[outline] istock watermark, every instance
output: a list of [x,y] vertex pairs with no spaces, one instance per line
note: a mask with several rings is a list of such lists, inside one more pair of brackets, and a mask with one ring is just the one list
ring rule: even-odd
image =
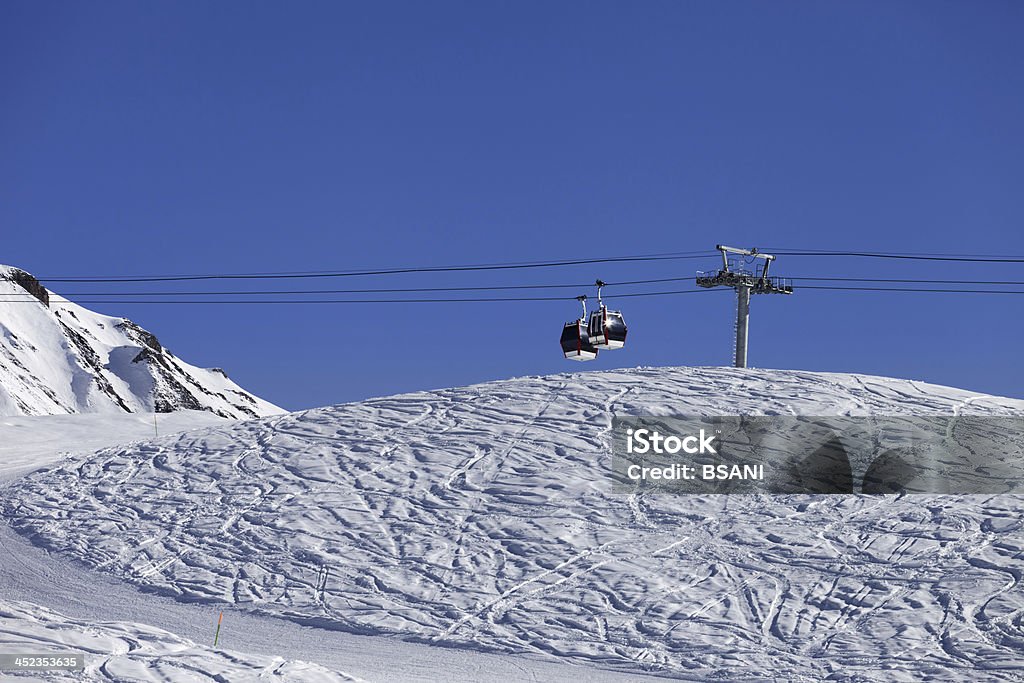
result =
[[690,417],[621,416],[612,420],[613,472],[617,491],[688,494],[767,492],[771,493],[972,494],[1024,493],[1024,417],[955,416],[891,417],[728,416]]
[[707,435],[704,429],[699,429],[699,434],[682,437],[671,435],[667,437],[662,436],[659,432],[641,428],[637,429],[627,428],[627,453],[641,455],[651,452],[658,454],[676,454],[682,451],[689,454],[717,453],[713,445],[714,436]]

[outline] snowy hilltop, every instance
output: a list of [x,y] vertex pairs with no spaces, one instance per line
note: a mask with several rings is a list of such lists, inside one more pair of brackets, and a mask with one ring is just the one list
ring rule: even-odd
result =
[[42,415],[79,413],[170,412],[180,410],[204,410],[226,418],[245,419],[279,414],[284,411],[238,387],[222,370],[197,368],[183,361],[161,345],[156,336],[127,319],[99,315],[49,291],[28,272],[0,265],[0,415]]
[[713,495],[674,496],[616,492],[612,480],[610,432],[614,415],[800,414],[807,415],[1024,415],[1024,402],[911,381],[841,374],[701,368],[642,368],[519,379],[384,398],[222,426],[81,455],[15,482],[0,495],[0,507],[14,528],[33,542],[154,592],[197,603],[240,607],[327,629],[393,637],[579,664],[637,674],[646,671],[688,680],[915,680],[1014,679],[1024,673],[1024,591],[1024,531],[1021,496]]

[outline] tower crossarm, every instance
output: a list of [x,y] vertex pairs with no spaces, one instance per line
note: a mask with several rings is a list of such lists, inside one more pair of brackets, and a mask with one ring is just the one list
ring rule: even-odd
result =
[[[710,288],[714,287],[749,288],[752,294],[791,294],[793,290],[792,282],[783,278],[768,277],[770,263],[776,259],[774,255],[760,252],[755,248],[745,249],[721,245],[716,245],[722,256],[722,268],[718,271],[702,271],[697,273],[696,284],[701,287]],[[729,254],[763,260],[763,265],[759,274],[730,268]]]

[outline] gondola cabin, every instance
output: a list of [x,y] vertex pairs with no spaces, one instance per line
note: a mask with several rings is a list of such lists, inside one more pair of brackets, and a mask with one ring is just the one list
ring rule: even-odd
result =
[[597,356],[598,350],[589,340],[586,321],[582,318],[565,324],[562,332],[560,341],[563,352],[565,358],[580,361],[594,360]]
[[610,311],[602,304],[599,309],[591,313],[587,333],[590,341],[596,348],[612,350],[623,348],[625,342],[627,331],[621,312],[617,311]]

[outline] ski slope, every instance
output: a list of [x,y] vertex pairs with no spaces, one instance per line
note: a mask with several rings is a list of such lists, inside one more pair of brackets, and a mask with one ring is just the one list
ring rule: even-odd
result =
[[[650,672],[684,679],[776,677],[815,681],[833,675],[868,680],[1020,679],[1024,674],[1024,598],[1018,582],[1024,567],[1024,537],[1019,496],[662,496],[612,493],[608,445],[611,415],[616,414],[967,414],[1022,415],[1024,402],[909,381],[839,374],[695,368],[644,369],[525,378],[462,388],[392,397],[227,425],[82,455],[13,483],[1,498],[11,525],[35,543],[150,591],[211,605],[229,604],[325,629],[386,636],[637,673]],[[323,591],[317,588],[318,572],[329,572]]]
[[[54,563],[38,565],[38,572],[49,578],[55,575],[71,595],[62,595],[35,573],[30,550],[0,541],[0,649],[0,653],[76,653],[87,656],[83,671],[48,672],[45,681],[101,681],[118,680],[174,682],[259,679],[272,681],[323,682],[359,680],[346,674],[308,663],[271,656],[249,654],[203,646],[159,628],[144,623],[75,618],[35,603],[9,599],[10,594],[19,592],[19,579],[27,574],[30,582],[49,602],[69,604],[79,596],[90,596],[101,586],[87,576],[79,581]],[[163,414],[89,414],[0,417],[0,484],[59,460],[71,453],[118,444],[127,444],[153,436],[154,432],[177,433],[228,421],[208,411],[185,411]],[[101,590],[97,601],[127,602]],[[31,677],[27,673],[16,677],[10,671],[4,675],[20,681]]]
[[227,423],[226,419],[207,411],[192,411],[187,410],[161,414],[145,413],[87,414],[0,417],[0,482],[16,477],[55,462],[72,453],[85,453],[97,449],[151,439],[160,434],[179,433],[193,429]]
[[[0,653],[24,653],[28,647],[40,654],[71,650],[86,655],[87,673],[49,674],[45,680],[109,680],[149,682],[223,680],[329,680],[446,681],[454,683],[517,680],[563,680],[579,676],[578,666],[524,659],[519,656],[462,651],[454,661],[448,648],[304,626],[294,622],[245,612],[243,606],[188,603],[141,591],[111,575],[95,572],[69,558],[47,552],[14,533],[6,524],[0,525],[0,632]],[[82,452],[101,446],[129,445],[152,435],[154,414],[78,414],[3,418],[0,422],[0,488],[28,472],[63,459],[69,451]],[[161,435],[227,422],[207,411],[186,411],[156,415]],[[615,683],[628,678],[611,672],[590,669],[586,677],[596,683]],[[220,611],[224,612],[224,627],[218,648],[208,648]]]
[[[0,569],[4,596],[0,597],[0,652],[40,653],[75,652],[87,655],[84,671],[49,672],[45,680],[88,681],[130,680],[137,681],[163,681],[167,683],[261,678],[269,681],[320,682],[349,681],[358,679],[335,671],[278,656],[255,655],[216,649],[195,643],[158,628],[144,624],[120,622],[98,622],[93,618],[75,618],[35,603],[6,599],[17,587],[9,572]],[[153,437],[155,430],[175,433],[228,422],[205,410],[164,414],[64,415],[0,418],[0,481],[10,480],[76,452]],[[31,566],[27,551],[0,543],[4,550],[0,566],[12,563],[21,567]],[[85,594],[95,589],[94,582],[84,582],[71,590]],[[30,674],[6,675],[16,680],[30,678]]]
[[[77,654],[85,657],[85,667],[80,670],[46,672],[45,681],[159,681],[169,683],[186,683],[252,680],[300,683],[333,683],[359,679],[312,664],[263,655],[250,655],[198,645],[161,629],[135,623],[100,623],[71,619],[57,612],[29,603],[0,600],[0,652],[30,654]],[[22,680],[30,675],[8,672],[4,679]]]

